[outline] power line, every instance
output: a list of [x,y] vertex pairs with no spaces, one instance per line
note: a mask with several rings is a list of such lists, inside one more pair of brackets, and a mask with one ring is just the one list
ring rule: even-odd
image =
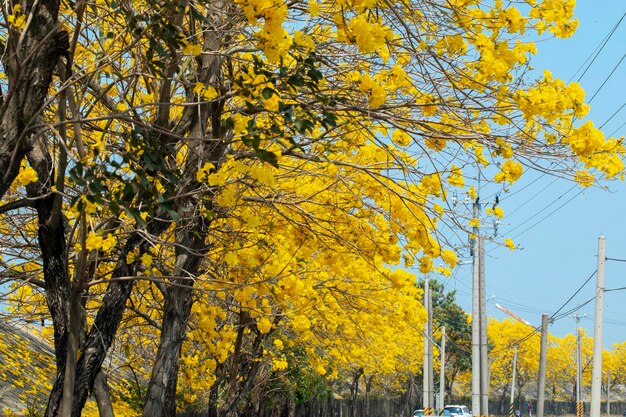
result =
[[550,317],[552,319],[575,297],[590,280],[596,275],[597,271],[597,268],[587,279],[567,301]]
[[[500,197],[500,202],[501,202],[524,190],[532,185],[541,179],[545,174],[546,173],[542,173],[541,175],[536,178],[531,182],[513,192],[509,193],[508,193],[501,198]],[[492,196],[496,194],[495,192]]]
[[[622,326],[626,326],[626,322],[618,320],[611,319],[609,318],[605,318],[604,321],[605,323],[613,325]],[[593,319],[588,317],[584,317],[584,319],[589,320],[593,320]]]
[[626,121],[623,123],[616,129],[611,133],[608,136],[610,137],[614,135],[616,133],[622,128],[625,126],[626,126]]
[[626,259],[613,258],[607,257],[604,259],[607,260],[621,262],[626,262]]
[[614,26],[604,39],[600,44],[590,55],[569,80],[568,83],[572,80],[590,58],[593,56],[593,58],[587,66],[582,74],[578,77],[577,82],[579,82],[593,64],[606,45],[613,35],[623,20],[626,15],[626,11],[619,20]]
[[[576,72],[572,78],[576,75],[592,56],[593,57],[583,72],[576,81],[580,81],[595,61],[622,22],[626,16],[626,11],[613,27],[605,38],[586,60]],[[583,189],[554,210],[513,237],[516,238],[538,225],[544,221],[585,191]],[[541,210],[532,217],[519,224],[508,233],[511,233],[530,221],[547,209],[573,190],[577,186],[574,185],[564,193]],[[621,64],[626,57],[625,53],[620,60],[605,79],[595,92],[589,101],[589,104],[593,100],[606,84],[610,78]],[[626,106],[626,101],[612,116],[607,119],[601,127],[607,123]],[[540,191],[543,192],[552,182],[547,186]],[[519,207],[511,213],[512,214],[520,208]]]
[[621,64],[626,57],[625,53],[620,60],[614,67],[610,73],[604,80],[602,84],[598,88],[593,95],[589,101],[588,104],[590,104],[597,95],[608,81],[610,78]]
[[605,292],[617,291],[626,290],[626,287],[618,287],[620,288],[606,289],[605,288]]
[[[544,186],[541,190],[537,192],[531,197],[526,200],[521,204],[519,205],[506,216],[510,216],[521,209],[523,207],[534,199],[536,198],[548,188],[556,182],[559,178],[557,177],[558,178],[554,178],[551,182]],[[536,181],[542,178],[545,174],[545,173],[540,176]],[[530,185],[533,183],[529,184]]]
[[594,296],[583,303],[565,312],[560,314],[559,316],[554,318],[553,321],[556,321],[568,316],[581,309],[587,305],[597,297]]
[[[626,101],[607,119],[599,128],[601,129],[611,120],[612,120],[614,116],[616,116],[625,106],[626,108]],[[609,135],[610,136],[613,134]],[[621,129],[621,126],[620,127]]]
[[626,326],[626,322],[622,321],[615,320],[609,319],[605,319],[604,321],[608,324],[620,326]]
[[[518,340],[512,343],[505,347],[490,352],[490,354],[495,354],[505,350],[509,350],[513,347],[522,343],[529,339],[536,334],[541,330],[541,326],[535,326],[532,331],[525,336]],[[569,297],[567,301],[561,305],[557,311],[550,316],[549,320],[554,321],[557,314],[562,311],[565,306],[576,296],[593,277],[597,273],[596,269],[576,291],[573,295]],[[576,307],[573,311],[575,311],[588,303],[592,300],[588,300],[581,306]]]
[[[584,189],[581,189],[579,192],[566,201],[551,212],[527,228],[517,234],[513,237],[514,239],[525,233],[536,226],[544,221],[584,192]],[[535,215],[534,217],[539,214],[567,194],[577,186],[573,186],[566,192],[560,196],[555,200]],[[529,218],[528,220],[517,226],[514,230],[518,228],[532,219],[533,218]]]

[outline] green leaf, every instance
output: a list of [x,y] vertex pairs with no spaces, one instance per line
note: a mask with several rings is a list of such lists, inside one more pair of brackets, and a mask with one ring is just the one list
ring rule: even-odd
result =
[[270,98],[275,94],[275,90],[269,87],[265,87],[262,91],[262,97],[266,100]]
[[266,162],[275,167],[278,168],[278,160],[277,156],[273,153],[264,149],[257,149],[256,152],[257,157],[261,160],[261,161]]

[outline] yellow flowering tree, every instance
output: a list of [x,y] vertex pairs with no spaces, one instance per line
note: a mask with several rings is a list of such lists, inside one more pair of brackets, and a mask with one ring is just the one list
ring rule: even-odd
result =
[[[257,377],[287,370],[294,358],[328,379],[360,371],[392,378],[418,363],[406,353],[418,343],[423,316],[411,275],[400,268],[448,274],[458,261],[440,229],[479,227],[478,219],[461,218],[450,209],[449,193],[455,189],[476,198],[469,180],[476,166],[507,187],[521,177],[525,165],[545,167],[555,160],[562,174],[585,185],[621,175],[623,147],[619,139],[607,138],[590,122],[576,123],[588,111],[580,85],[554,79],[547,70],[535,81],[521,77],[537,47],[528,40],[545,32],[562,38],[571,35],[576,27],[571,0],[500,2],[407,0],[403,2],[336,0],[282,2],[277,0],[89,1],[73,4],[50,0],[27,1],[3,6],[7,22],[0,27],[3,48],[0,119],[0,183],[3,265],[12,284],[14,316],[41,318],[52,327],[56,371],[45,416],[79,415],[109,356],[130,363],[147,380],[139,406],[145,416],[171,416],[176,412],[177,388],[195,405],[199,390],[209,389],[211,405],[227,415],[237,415]],[[297,346],[312,345],[302,353]]]
[[624,385],[626,382],[625,372],[626,368],[626,341],[621,343],[617,343],[613,345],[611,350],[607,352],[607,360],[605,368],[610,371],[611,379],[611,389],[617,385]]
[[492,346],[490,355],[492,359],[490,370],[491,386],[493,391],[505,395],[510,389],[514,350],[517,343],[517,363],[516,392],[522,390],[527,383],[536,379],[539,363],[539,357],[540,335],[534,331],[531,327],[511,319],[500,321],[491,319],[488,324],[488,336]]

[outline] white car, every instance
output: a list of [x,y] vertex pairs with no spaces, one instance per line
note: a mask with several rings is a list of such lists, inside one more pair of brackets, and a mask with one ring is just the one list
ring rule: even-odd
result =
[[461,405],[446,405],[443,410],[448,410],[450,413],[451,417],[472,417],[472,413],[470,411],[467,406]]

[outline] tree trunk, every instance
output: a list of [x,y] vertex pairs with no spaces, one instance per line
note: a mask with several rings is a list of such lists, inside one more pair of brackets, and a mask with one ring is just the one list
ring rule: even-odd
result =
[[[251,346],[247,361],[241,360],[239,354],[241,345],[236,342],[235,351],[233,354],[232,362],[237,368],[231,368],[231,376],[233,371],[238,376],[245,376],[241,384],[237,379],[229,384],[229,391],[225,411],[222,413],[227,417],[236,417],[239,405],[252,389],[261,368],[262,361],[258,360],[261,357],[263,349],[262,341],[272,333],[263,334],[257,331],[256,336]],[[248,314],[244,312],[240,312],[240,334],[243,336],[246,327],[250,327],[255,324]]]
[[359,386],[359,382],[360,378],[363,373],[363,368],[361,368],[355,371],[353,379],[350,390],[351,391],[350,402],[350,417],[356,417],[356,409],[358,394]]
[[[57,377],[55,385],[63,386],[68,348],[69,322],[69,302],[71,295],[69,275],[66,254],[65,228],[60,210],[60,195],[50,194],[50,187],[54,183],[53,172],[53,164],[43,139],[39,137],[28,155],[29,161],[33,169],[37,172],[38,178],[37,182],[28,186],[27,191],[29,197],[34,199],[39,224],[38,231],[38,240],[43,262],[43,269],[45,285],[45,295],[46,303],[52,319],[54,334],[54,342]],[[49,396],[48,407],[52,413],[57,414],[62,396],[62,390],[53,389]]]
[[218,408],[217,406],[219,394],[219,385],[216,381],[210,389],[209,396],[209,402],[207,412],[208,417],[218,417]]
[[164,313],[159,346],[156,359],[153,367],[143,412],[144,417],[175,417],[176,409],[176,390],[182,345],[187,332],[187,322],[190,316],[193,300],[193,293],[194,277],[198,270],[202,257],[203,250],[206,233],[206,226],[202,220],[197,220],[194,228],[183,228],[182,237],[178,241],[182,244],[177,249],[177,257],[174,276],[185,277],[171,280],[173,285],[168,287],[165,293]]
[[[59,0],[32,0],[23,2],[22,8],[31,20],[24,33],[9,27],[8,36],[2,58],[8,80],[8,90],[5,96],[0,95],[0,199],[5,195],[18,173],[21,162],[32,147],[31,137],[38,132],[30,130],[37,122],[51,83],[53,71],[61,55],[66,54],[69,47],[68,33],[58,29]],[[23,37],[20,43],[19,37]]]
[[[175,400],[182,344],[187,332],[187,324],[193,303],[193,284],[203,255],[207,250],[205,242],[208,231],[208,221],[200,217],[192,220],[189,224],[179,226],[176,266],[173,275],[186,278],[172,280],[173,285],[166,290],[163,321],[159,347],[149,383],[146,401],[143,412],[144,417],[174,417],[176,409]],[[210,117],[211,122],[212,140],[189,141],[190,155],[185,167],[185,177],[190,180],[181,194],[187,194],[199,185],[194,179],[199,166],[205,162],[212,162],[218,168],[227,146],[222,136],[221,118],[225,101],[221,100],[217,102],[199,104],[193,115],[189,132],[190,138],[205,138]],[[220,74],[221,61],[213,56],[206,55],[199,58],[199,79],[206,84],[215,84]],[[222,41],[206,32],[205,39],[205,49],[217,50]],[[181,207],[199,204],[192,198],[188,198],[186,202],[181,202]],[[213,210],[213,202],[207,202],[206,209]],[[166,124],[167,118],[163,116],[161,122]]]
[[94,385],[94,389],[93,393],[98,407],[100,417],[115,417],[109,392],[105,377],[103,372],[99,372],[96,378]]
[[371,412],[370,405],[370,396],[371,388],[374,376],[373,375],[368,378],[365,379],[366,383],[365,398],[365,417],[370,417]]
[[245,312],[241,311],[239,313],[239,327],[236,338],[233,353],[231,356],[230,372],[228,378],[228,388],[226,405],[229,409],[226,413],[226,417],[234,417],[236,414],[236,407],[237,395],[239,391],[238,382],[238,373],[241,363],[240,362],[241,351],[245,329],[249,323],[249,317]]
[[[191,312],[192,300],[192,288],[173,286],[168,288],[165,299],[165,308],[158,352],[152,371],[143,413],[144,417],[175,417],[176,403],[175,399],[182,344],[186,334],[187,321]],[[192,286],[193,281],[187,281],[184,285]]]

